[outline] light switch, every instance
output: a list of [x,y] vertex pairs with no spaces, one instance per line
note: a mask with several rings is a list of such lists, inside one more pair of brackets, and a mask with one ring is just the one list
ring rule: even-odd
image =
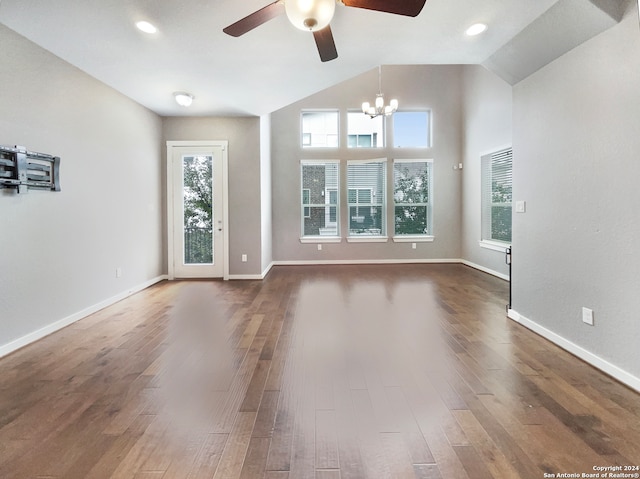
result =
[[524,201],[516,201],[515,208],[516,213],[525,213],[526,211],[526,202]]

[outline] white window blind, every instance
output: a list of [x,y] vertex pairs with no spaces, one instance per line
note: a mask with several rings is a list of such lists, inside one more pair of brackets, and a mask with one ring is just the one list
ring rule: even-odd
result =
[[432,162],[425,160],[395,160],[394,165],[394,235],[398,236],[407,235],[432,235]]
[[482,240],[497,241],[507,243],[511,243],[512,230],[512,149],[508,148],[491,154],[485,155],[481,159],[482,195]]
[[349,236],[386,236],[386,158],[381,160],[351,161],[347,162],[347,196],[349,216]]
[[339,161],[328,161],[302,160],[301,165],[301,221],[302,237],[338,236],[339,228],[339,197],[337,193],[339,189]]

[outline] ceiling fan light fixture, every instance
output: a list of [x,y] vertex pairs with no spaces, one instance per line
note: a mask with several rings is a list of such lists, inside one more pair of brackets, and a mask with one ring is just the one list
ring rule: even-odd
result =
[[336,3],[335,0],[285,0],[285,12],[290,22],[297,28],[306,31],[316,31],[321,30],[329,24],[333,17]]
[[174,95],[175,100],[179,105],[184,107],[188,107],[192,104],[194,97],[192,94],[185,92],[175,92]]

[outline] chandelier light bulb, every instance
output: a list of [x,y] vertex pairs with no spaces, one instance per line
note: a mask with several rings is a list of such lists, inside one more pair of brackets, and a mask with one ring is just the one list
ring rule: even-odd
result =
[[379,92],[376,96],[375,103],[372,107],[369,102],[362,102],[362,109],[363,113],[372,118],[382,115],[388,116],[391,115],[397,111],[399,105],[397,99],[392,99],[389,104],[390,105],[385,106],[384,101],[384,97],[381,91],[381,67],[379,67]]

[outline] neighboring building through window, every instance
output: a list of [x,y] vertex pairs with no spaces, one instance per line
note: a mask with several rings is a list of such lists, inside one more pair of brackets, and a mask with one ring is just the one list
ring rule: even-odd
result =
[[394,236],[432,236],[432,165],[432,160],[395,160],[394,165]]
[[303,160],[301,163],[302,237],[338,237],[339,215],[338,201],[339,181],[339,161],[327,161]]
[[396,112],[393,116],[393,135],[394,147],[399,148],[427,148],[431,146],[431,136],[430,111],[420,111],[406,112]]
[[347,196],[349,216],[349,236],[374,237],[386,237],[386,160],[366,160],[364,161],[348,161],[347,166]]
[[322,148],[331,147],[339,147],[339,113],[336,109],[335,111],[304,111],[301,113],[302,143],[303,148],[316,147]]
[[512,236],[512,149],[509,148],[481,157],[482,205],[482,240],[510,243]]
[[347,112],[348,144],[348,148],[377,148],[384,147],[384,118],[379,116],[373,119],[365,115],[360,111],[356,112]]

